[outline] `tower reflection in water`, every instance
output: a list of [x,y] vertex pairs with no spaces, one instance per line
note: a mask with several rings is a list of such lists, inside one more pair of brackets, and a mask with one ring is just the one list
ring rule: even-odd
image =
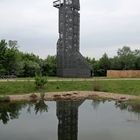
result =
[[77,140],[78,138],[78,110],[79,106],[85,101],[77,101],[79,102],[71,101],[58,101],[57,104],[57,110],[58,126],[58,140]]

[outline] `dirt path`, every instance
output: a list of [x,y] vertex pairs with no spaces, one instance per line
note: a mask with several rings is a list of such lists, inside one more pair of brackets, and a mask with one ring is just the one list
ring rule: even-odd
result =
[[[48,101],[57,100],[82,100],[86,99],[101,98],[112,99],[114,100],[125,101],[133,99],[139,99],[140,101],[140,96],[125,95],[121,94],[108,93],[102,92],[85,91],[73,91],[71,92],[49,92],[44,94],[44,99]],[[12,101],[19,101],[26,100],[24,101],[39,100],[40,98],[40,94],[38,93],[31,93],[33,94],[21,95],[12,95],[8,96],[11,102]]]
[[[140,80],[140,78],[62,78],[64,79],[61,78],[59,79],[49,79],[47,80],[51,82],[62,81],[92,81],[96,80],[101,81],[105,81],[114,80],[115,81],[122,80],[126,81],[127,80],[133,80],[131,81],[135,80],[138,81],[136,80]],[[32,79],[29,80],[27,79],[28,80],[24,79],[0,79],[0,82],[6,82],[11,81],[15,82],[16,81],[21,82],[28,81],[32,81],[32,82],[36,80]]]

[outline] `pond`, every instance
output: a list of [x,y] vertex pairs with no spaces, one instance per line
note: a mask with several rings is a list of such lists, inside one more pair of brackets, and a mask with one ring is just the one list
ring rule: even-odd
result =
[[45,101],[41,100],[37,102],[24,103],[26,102],[20,103],[0,103],[0,140],[87,140],[119,140],[140,140],[140,105],[131,105],[124,103],[120,103],[113,101],[96,100],[68,101],[56,101],[58,102],[50,101]]

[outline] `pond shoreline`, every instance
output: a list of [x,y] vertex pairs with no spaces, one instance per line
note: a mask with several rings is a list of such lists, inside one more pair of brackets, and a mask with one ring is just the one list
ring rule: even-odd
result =
[[47,101],[65,100],[80,100],[91,99],[98,98],[117,100],[121,102],[127,101],[130,100],[140,100],[140,96],[136,96],[123,94],[110,93],[104,92],[88,91],[72,91],[68,92],[50,92],[42,94],[40,93],[34,93],[22,95],[11,95],[4,97],[3,96],[3,100],[0,100],[0,102],[3,101],[11,101],[9,102],[18,101],[31,101],[43,99]]

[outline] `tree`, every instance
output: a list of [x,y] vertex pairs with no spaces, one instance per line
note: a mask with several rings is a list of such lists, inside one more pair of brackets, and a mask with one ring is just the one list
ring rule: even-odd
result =
[[42,65],[42,71],[43,75],[56,76],[56,56],[50,56],[50,55],[46,58],[48,59],[45,59]]
[[137,67],[135,66],[136,58],[135,53],[137,54],[137,50],[136,53],[134,50],[134,52],[132,51],[131,51],[130,47],[126,46],[122,47],[124,48],[118,50],[117,55],[118,53],[119,60],[121,67],[121,69],[126,70],[134,69]]
[[41,68],[43,60],[39,58],[40,57],[32,53],[30,54],[31,53],[27,53],[19,52],[21,57],[21,61],[18,63],[20,67],[19,74],[18,76],[23,77],[31,77],[35,76],[36,73],[40,73],[41,72]]
[[6,63],[5,61],[7,73],[9,75],[13,75],[11,74],[17,75],[17,72],[19,68],[19,65],[18,64],[20,60],[20,55],[19,57],[18,49],[14,47],[10,48],[8,48],[6,54],[5,55],[5,59]]
[[132,54],[132,52],[129,46],[125,46],[121,49],[118,49],[117,53],[119,57],[123,56],[127,56],[131,54]]
[[33,61],[27,60],[28,61],[24,61],[24,69],[23,67],[24,71],[24,77],[34,77],[36,73],[40,73],[40,68],[39,64]]
[[17,47],[18,43],[16,40],[15,40],[9,40],[8,43],[9,47],[15,49],[19,48]]
[[116,57],[110,59],[111,65],[110,64],[110,69],[115,70],[121,70],[122,68],[122,66],[120,60],[118,56],[114,56]]
[[104,54],[103,55],[100,59],[99,61],[99,65],[101,73],[101,76],[106,76],[107,70],[111,69],[110,68],[110,63],[111,65],[110,60],[111,59],[109,59],[107,54],[106,53]]
[[135,66],[136,70],[140,70],[140,57],[139,55],[136,59],[135,64]]
[[17,41],[11,41],[11,39],[8,43],[4,40],[1,40],[0,45],[0,74],[3,75],[13,75],[11,74],[17,75],[17,71],[19,70],[19,65],[18,65],[20,60],[19,49],[18,51],[17,45]]
[[0,43],[0,75],[5,75],[6,71],[5,63],[5,59],[6,55],[5,57],[7,49],[7,44],[5,40],[1,40]]

